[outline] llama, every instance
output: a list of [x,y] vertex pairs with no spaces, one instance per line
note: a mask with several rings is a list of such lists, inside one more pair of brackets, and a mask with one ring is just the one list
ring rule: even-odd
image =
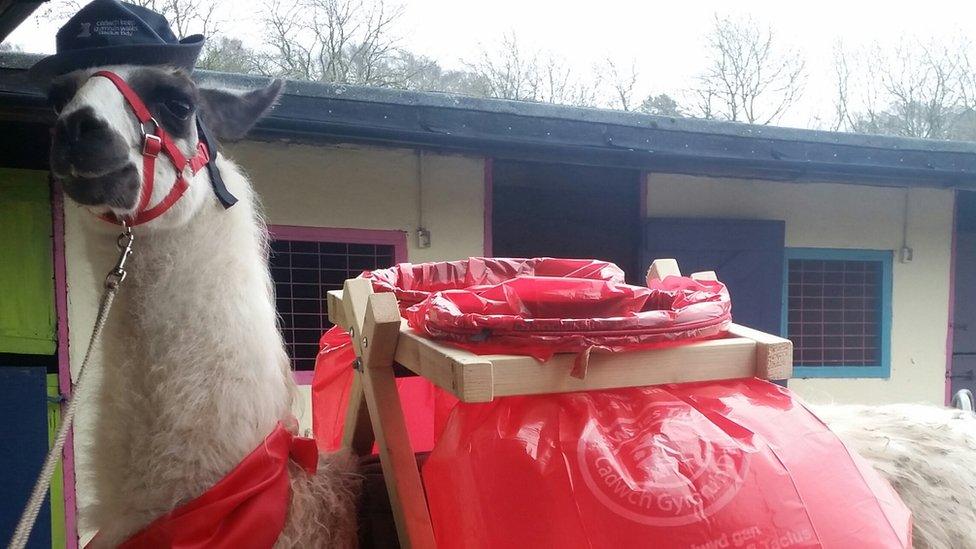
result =
[[[211,488],[264,440],[279,422],[288,423],[295,389],[277,322],[267,258],[267,233],[247,176],[222,154],[215,161],[226,186],[240,201],[226,211],[214,195],[206,168],[188,177],[189,189],[165,214],[135,228],[135,250],[128,263],[128,276],[103,333],[102,379],[93,402],[81,404],[94,408],[92,457],[94,504],[83,511],[86,521],[99,530],[92,546],[114,547],[153,521]],[[50,100],[59,113],[51,147],[51,172],[72,199],[97,215],[133,216],[143,192],[143,135],[129,105],[111,80],[94,76],[95,68],[58,77],[51,86]],[[219,140],[238,140],[273,106],[283,86],[281,81],[243,95],[198,88],[184,71],[161,67],[114,66],[106,68],[128,82],[188,159],[197,146],[197,111]],[[289,464],[291,497],[285,525],[276,547],[348,547],[356,545],[355,506],[360,480],[350,455],[339,453],[319,456],[318,472],[310,475],[293,462]],[[86,221],[90,254],[103,254],[115,246],[117,227],[93,215]],[[154,166],[155,182],[148,204],[156,204],[168,194],[178,175],[162,154]]]

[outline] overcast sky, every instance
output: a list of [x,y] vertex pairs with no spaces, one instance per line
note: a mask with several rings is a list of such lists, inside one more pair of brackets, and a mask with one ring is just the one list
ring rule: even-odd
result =
[[[524,44],[553,51],[584,73],[607,56],[626,64],[633,58],[639,70],[638,96],[664,92],[676,95],[688,88],[704,63],[705,36],[711,26],[714,14],[752,17],[772,27],[779,40],[801,51],[807,62],[809,80],[802,100],[779,124],[812,127],[818,116],[829,118],[832,104],[832,60],[834,44],[840,38],[849,49],[865,49],[875,41],[890,45],[907,36],[950,40],[961,35],[976,41],[976,1],[894,1],[826,0],[800,2],[785,0],[768,0],[600,1],[494,0],[490,2],[462,0],[406,0],[401,30],[404,48],[436,58],[443,66],[458,67],[463,59],[474,60],[483,45],[494,44],[502,34],[513,31]],[[221,28],[228,34],[235,35],[254,46],[260,43],[260,32],[255,13],[260,5],[258,0],[224,0],[224,6],[233,6],[234,19]],[[41,21],[35,16],[16,30],[9,40],[27,51],[52,52],[58,23]]]

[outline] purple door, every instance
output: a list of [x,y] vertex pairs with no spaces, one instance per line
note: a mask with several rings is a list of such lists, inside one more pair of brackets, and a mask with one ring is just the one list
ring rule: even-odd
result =
[[960,191],[957,195],[957,204],[954,267],[954,300],[952,329],[951,384],[952,395],[965,388],[976,393],[976,193]]
[[643,238],[642,264],[646,266],[655,258],[675,258],[683,274],[690,274],[697,271],[713,270],[731,292],[733,321],[772,334],[781,334],[783,287],[785,222],[776,220],[750,220],[683,218],[649,218],[645,223]]

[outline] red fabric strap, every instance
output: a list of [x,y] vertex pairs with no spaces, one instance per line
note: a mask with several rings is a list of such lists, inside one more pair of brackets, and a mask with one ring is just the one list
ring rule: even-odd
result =
[[314,440],[295,436],[279,423],[270,435],[236,467],[208,491],[155,521],[120,545],[119,549],[227,549],[272,547],[283,529],[290,499],[288,460],[293,460],[311,474],[317,469],[318,454]]
[[[154,177],[144,177],[140,201],[137,212],[142,212],[148,207],[149,201],[152,195],[154,184]],[[151,155],[143,153],[143,173],[155,174],[155,166],[156,154]],[[144,150],[150,148],[144,146]]]
[[[188,187],[186,170],[189,166],[190,175],[194,175],[212,159],[206,145],[202,140],[198,142],[195,155],[188,160],[167,132],[156,122],[148,108],[135,91],[118,75],[109,71],[98,71],[92,75],[106,78],[112,82],[130,106],[140,125],[140,129],[144,132],[143,155],[143,182],[140,201],[134,217],[127,222],[131,226],[147,223],[166,212],[185,192]],[[177,174],[172,188],[165,198],[150,209],[149,202],[154,188],[155,166],[155,159],[161,152],[169,159]],[[103,215],[103,219],[116,224],[122,224],[114,215]],[[146,126],[150,122],[153,126],[153,133],[146,132]]]
[[118,75],[109,71],[98,71],[92,75],[104,77],[112,81],[129,104],[140,123],[144,124],[152,119],[151,113],[136,92]]

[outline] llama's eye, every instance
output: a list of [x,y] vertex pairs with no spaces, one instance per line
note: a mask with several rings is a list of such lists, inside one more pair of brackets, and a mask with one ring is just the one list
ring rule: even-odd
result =
[[169,99],[164,104],[166,109],[175,116],[180,119],[186,119],[190,115],[192,108],[188,102],[177,99]]

